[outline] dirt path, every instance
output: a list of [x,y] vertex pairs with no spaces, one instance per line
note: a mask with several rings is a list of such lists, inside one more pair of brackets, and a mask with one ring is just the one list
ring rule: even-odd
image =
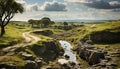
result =
[[27,32],[23,33],[23,38],[24,36],[25,40],[24,42],[28,44],[26,45],[30,45],[35,43],[39,41],[40,39],[41,41],[41,39],[37,37],[30,34],[32,32],[34,31],[31,31],[31,32]]
[[34,31],[29,31],[31,32],[24,32],[22,35],[25,40],[23,40],[23,42],[16,44],[17,45],[7,47],[2,49],[3,52],[12,52],[16,50],[18,48],[23,47],[34,44],[35,43],[39,41],[40,39],[41,41],[41,39],[37,37],[30,34],[30,33]]

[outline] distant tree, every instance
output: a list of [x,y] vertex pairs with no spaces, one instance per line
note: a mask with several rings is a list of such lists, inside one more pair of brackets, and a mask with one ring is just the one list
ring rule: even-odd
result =
[[41,19],[42,24],[43,22],[44,27],[48,27],[49,26],[51,22],[50,18],[46,17],[45,17]]
[[37,25],[37,27],[40,27],[40,20],[35,20],[32,19],[28,20],[29,24],[33,25],[31,26],[33,29],[34,25]]
[[50,22],[51,25],[56,23],[53,21]]
[[0,22],[1,32],[0,36],[2,37],[5,33],[5,26],[8,25],[8,24],[12,18],[13,18],[16,13],[22,13],[24,9],[22,5],[19,3],[18,3],[14,0],[0,0]]
[[66,22],[62,23],[64,24],[64,29],[67,30],[68,30],[68,23]]
[[31,19],[27,21],[30,23],[28,24],[31,24],[33,28],[34,21],[35,20]]
[[62,23],[65,25],[63,26],[68,26],[68,23],[66,22]]

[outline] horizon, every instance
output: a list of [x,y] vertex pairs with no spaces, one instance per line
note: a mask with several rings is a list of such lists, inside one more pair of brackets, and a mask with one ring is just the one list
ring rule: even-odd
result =
[[25,12],[24,10],[23,14],[16,14],[14,18],[11,20],[20,21],[28,21],[29,19],[33,19],[37,20],[42,18],[44,17],[48,17],[52,20],[54,21],[65,20],[116,20],[120,18],[119,13],[120,15],[120,0],[108,0],[110,1],[106,0],[73,0],[75,1],[71,0],[16,0],[17,2],[22,4],[24,8]]

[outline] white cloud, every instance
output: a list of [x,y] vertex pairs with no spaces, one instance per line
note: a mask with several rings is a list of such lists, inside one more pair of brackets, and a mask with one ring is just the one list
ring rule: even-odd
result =
[[67,11],[66,6],[66,4],[64,3],[62,3],[55,1],[51,2],[45,2],[43,6],[40,7],[41,10],[48,11]]
[[[67,4],[59,2],[58,1],[58,0],[51,2],[46,2],[41,6],[36,3],[32,4],[28,4],[25,0],[16,0],[20,3],[23,4],[26,11],[27,12],[25,12],[22,14],[16,14],[16,15],[13,19],[13,20],[17,20],[26,21],[30,19],[41,19],[43,17],[48,17],[52,19],[50,20],[69,20],[84,19],[92,19],[90,20],[99,19],[116,19],[120,18],[119,13],[120,15],[120,12],[117,11],[120,11],[119,7],[118,9],[101,9],[91,8],[87,6],[82,5],[86,3],[89,4],[87,3],[94,4],[90,1],[97,1],[97,3],[102,0],[69,0],[65,0]],[[119,3],[115,1],[110,1],[112,2],[107,2],[111,5],[115,5],[116,6],[117,4],[117,7]],[[116,13],[114,12],[110,12],[111,10],[116,11]],[[65,12],[57,12],[59,11],[67,11]],[[73,4],[77,4],[78,5],[73,5]],[[54,12],[49,12],[49,11],[53,11]],[[77,11],[75,10],[77,7]],[[58,8],[61,7],[63,8]],[[68,11],[65,10],[67,9]],[[39,11],[42,10],[44,11]],[[67,2],[69,1],[69,3]],[[57,5],[57,9],[56,7]]]
[[71,2],[76,3],[78,2],[83,3],[87,3],[92,1],[90,0],[65,0],[65,2]]
[[25,0],[15,0],[18,2],[22,4],[26,12],[27,11],[39,11],[39,5],[36,3],[32,4],[28,4]]
[[26,4],[26,1],[22,0],[15,0],[18,2],[22,4]]
[[89,8],[102,9],[107,9],[105,10],[112,9],[116,9],[120,8],[120,2],[117,0],[112,1],[112,0],[107,1],[105,0],[73,0],[75,1],[71,0],[65,0],[66,2],[76,4],[80,6],[84,5],[85,6],[89,7]]
[[27,4],[25,7],[27,12],[28,11],[39,11],[39,6],[36,2],[35,4]]
[[45,3],[41,6],[40,6],[36,3],[32,4],[28,4],[25,0],[15,0],[20,3],[24,6],[25,11],[41,11],[39,10],[48,11],[67,11],[66,6],[66,4],[64,3],[59,2],[55,1],[51,2],[46,2],[48,1],[44,2]]

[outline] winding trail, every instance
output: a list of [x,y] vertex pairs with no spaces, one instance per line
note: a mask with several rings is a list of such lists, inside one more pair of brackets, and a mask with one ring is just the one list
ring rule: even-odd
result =
[[17,49],[21,47],[29,46],[30,45],[34,44],[40,40],[42,40],[38,37],[34,36],[29,33],[33,32],[35,31],[30,31],[28,32],[24,32],[22,35],[25,40],[24,39],[21,43],[15,44],[17,45],[7,47],[2,49],[3,52],[8,52],[6,53],[10,52],[13,52]]

